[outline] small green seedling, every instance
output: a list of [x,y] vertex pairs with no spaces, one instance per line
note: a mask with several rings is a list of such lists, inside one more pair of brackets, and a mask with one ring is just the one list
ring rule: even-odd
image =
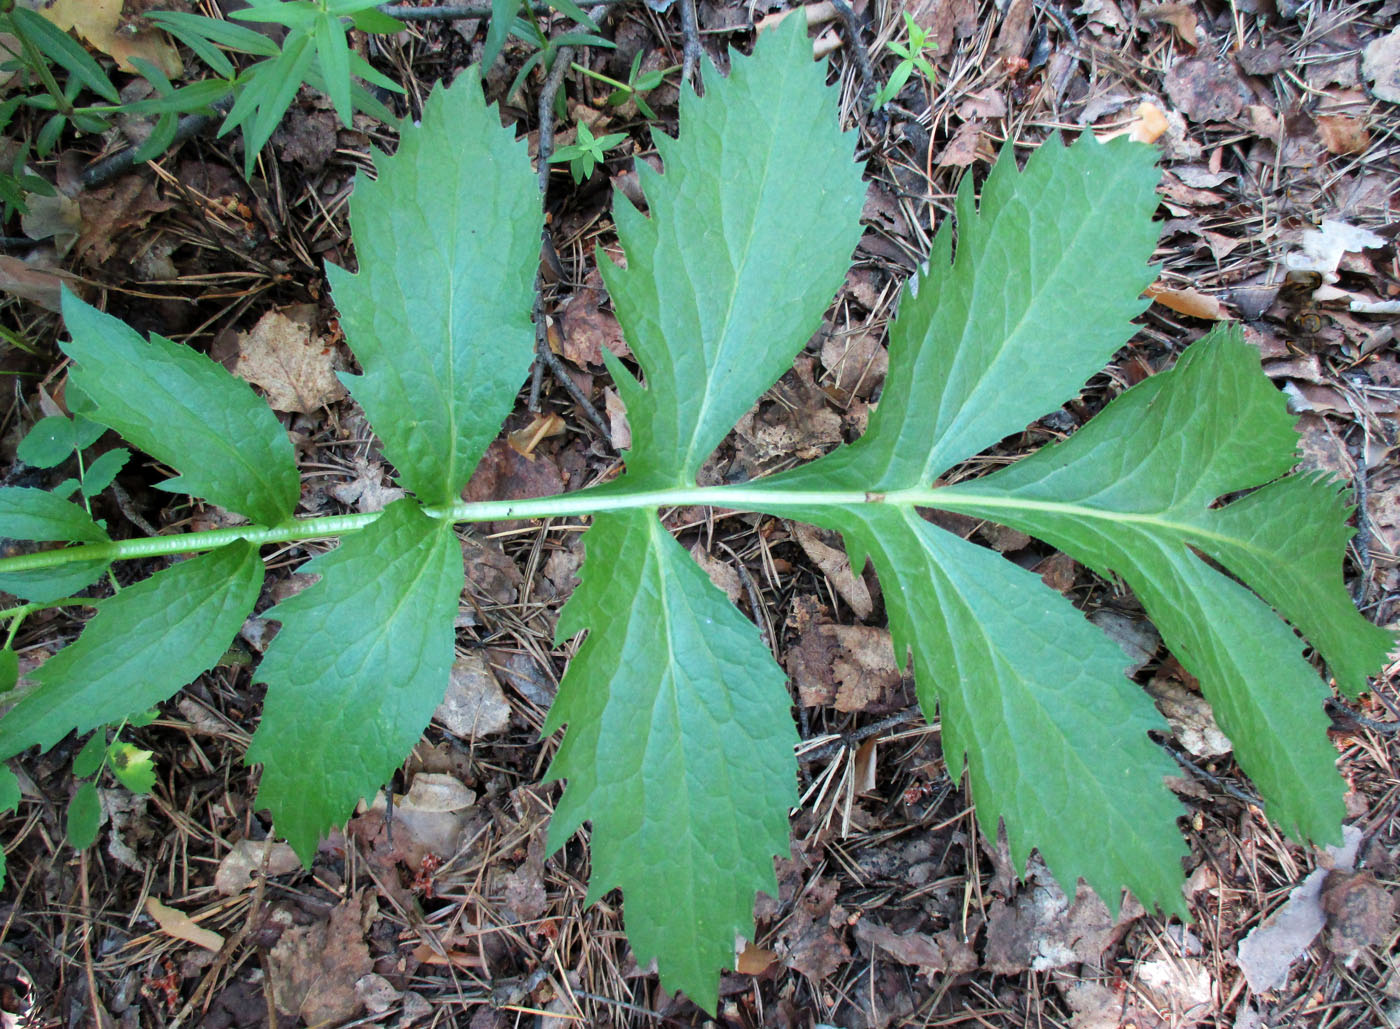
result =
[[549,163],[569,162],[571,173],[576,184],[581,184],[592,175],[595,165],[604,161],[604,152],[621,144],[628,138],[626,133],[612,133],[599,137],[594,137],[586,122],[580,121],[577,129],[576,142],[559,148],[549,159]]
[[937,44],[928,42],[929,33],[920,27],[906,10],[903,15],[908,35],[908,45],[890,42],[885,45],[901,59],[890,78],[874,95],[871,102],[873,111],[881,109],[900,93],[916,69],[922,73],[931,84],[935,80],[936,72],[923,54],[925,50],[936,48]]
[[643,73],[640,69],[645,56],[644,51],[638,51],[632,60],[626,83],[621,82],[577,63],[571,65],[572,69],[615,88],[606,101],[610,107],[620,107],[629,100],[635,102],[639,111],[647,118],[654,121],[659,120],[654,110],[646,103],[641,94],[655,89],[662,84],[666,75],[680,70],[681,66],[676,65]]

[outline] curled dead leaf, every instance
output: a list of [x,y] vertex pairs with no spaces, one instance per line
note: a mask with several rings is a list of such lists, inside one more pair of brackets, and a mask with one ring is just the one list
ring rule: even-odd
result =
[[508,435],[508,443],[520,455],[532,461],[535,448],[545,439],[563,434],[566,430],[566,424],[560,416],[552,412],[534,416],[530,424]]
[[201,927],[188,915],[183,912],[165,905],[155,897],[148,895],[145,906],[146,912],[155,920],[163,932],[168,935],[214,952],[219,952],[224,944],[224,937],[218,933]]
[[1226,320],[1232,317],[1229,311],[1221,301],[1193,289],[1168,287],[1159,281],[1148,287],[1145,292],[1154,302],[1186,316],[1212,321]]

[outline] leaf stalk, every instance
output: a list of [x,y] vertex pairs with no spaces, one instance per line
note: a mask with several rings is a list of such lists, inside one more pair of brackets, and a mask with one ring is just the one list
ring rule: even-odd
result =
[[[625,492],[589,489],[573,493],[536,498],[457,503],[422,508],[430,518],[458,523],[588,516],[613,511],[698,506],[773,513],[881,503],[903,508],[925,507],[953,511],[984,510],[990,506],[1009,509],[1052,508],[1085,517],[1111,517],[1108,513],[1075,505],[978,494],[961,489],[918,487],[889,491],[764,489],[761,485],[745,484],[707,487],[676,487]],[[0,559],[0,574],[60,566],[76,561],[96,559],[114,561],[208,551],[241,540],[260,545],[334,538],[358,532],[376,521],[382,512],[373,512],[299,519],[275,526],[249,525],[197,532],[95,543],[42,551]],[[1130,514],[1115,511],[1111,516],[1116,522],[1144,520],[1160,526],[1163,520],[1156,515],[1136,519]]]

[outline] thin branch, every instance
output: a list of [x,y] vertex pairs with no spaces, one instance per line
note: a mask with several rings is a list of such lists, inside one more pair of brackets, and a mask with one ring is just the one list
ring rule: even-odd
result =
[[[450,4],[426,7],[417,7],[405,4],[382,4],[378,9],[383,13],[405,22],[422,22],[438,20],[472,19],[489,18],[493,12],[490,4]],[[544,3],[532,4],[533,13],[540,14],[558,13],[556,9]],[[594,0],[593,7],[608,7],[630,2],[630,0]]]
[[[82,173],[82,184],[85,189],[93,189],[132,169],[136,163],[135,156],[140,147],[133,145],[116,152],[86,168]],[[171,142],[171,147],[202,133],[231,108],[234,99],[230,96],[222,99],[214,104],[215,114],[191,114],[183,116],[178,120],[175,134]]]
[[920,709],[915,706],[903,710],[878,721],[841,735],[836,739],[804,753],[797,754],[799,762],[805,764],[824,759],[893,727],[915,721],[922,717]]
[[691,83],[697,94],[703,96],[703,82],[699,75],[700,64],[699,60],[703,53],[699,39],[697,16],[695,6],[695,0],[681,0],[681,20],[683,39],[683,58],[682,81]]
[[843,0],[831,0],[832,6],[840,17],[845,28],[849,47],[855,57],[861,81],[860,97],[861,105],[870,112],[870,101],[877,87],[869,53],[861,36],[860,27],[853,9]]

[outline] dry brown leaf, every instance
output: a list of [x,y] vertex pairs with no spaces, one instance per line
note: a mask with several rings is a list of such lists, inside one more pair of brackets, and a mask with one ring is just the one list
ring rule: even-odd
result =
[[1365,119],[1342,116],[1333,116],[1319,115],[1315,120],[1319,136],[1328,151],[1336,155],[1357,154],[1365,152],[1371,141],[1369,130]]
[[[464,497],[467,501],[503,500],[556,495],[564,491],[565,483],[557,457],[549,454],[536,454],[534,460],[528,460],[502,440],[497,440],[488,447],[465,488]],[[508,530],[517,526],[519,522],[511,520],[483,523],[482,530],[489,534]]]
[[470,652],[454,661],[444,699],[432,716],[458,739],[472,740],[502,732],[510,725],[511,708],[485,656],[479,652]]
[[1252,98],[1252,94],[1231,62],[1221,62],[1213,55],[1202,55],[1177,61],[1166,74],[1164,84],[1174,106],[1195,123],[1228,121],[1237,117]]
[[278,876],[290,873],[301,867],[300,860],[288,844],[280,841],[243,839],[237,842],[220,861],[214,880],[215,889],[226,895],[234,895],[252,886],[254,875]]
[[148,896],[145,905],[146,911],[166,934],[214,952],[219,952],[224,944],[224,937],[218,933],[201,927],[185,913],[165,905],[153,896]]
[[508,434],[508,443],[520,455],[533,460],[533,450],[545,439],[560,435],[566,431],[566,422],[558,415],[551,412],[546,414],[536,415],[528,426]]
[[600,366],[604,363],[602,353],[605,348],[615,356],[624,358],[632,356],[619,323],[612,311],[603,309],[608,299],[601,276],[595,269],[588,274],[583,284],[561,309],[557,334],[559,339],[556,348],[563,357],[579,367]]
[[138,176],[126,176],[108,186],[82,192],[78,197],[82,218],[82,229],[72,254],[92,265],[103,265],[117,254],[119,240],[127,230],[144,228],[154,216],[174,206],[159,195],[153,182]]
[[980,157],[979,151],[985,122],[981,119],[974,119],[962,123],[943,149],[935,163],[937,167],[967,167]]
[[1357,465],[1346,443],[1337,433],[1328,419],[1314,412],[1303,412],[1294,426],[1300,437],[1299,448],[1300,463],[1304,469],[1320,471],[1331,475],[1345,482],[1351,482],[1356,475]]
[[745,590],[739,574],[731,564],[710,554],[698,541],[690,550],[691,556],[706,573],[713,585],[722,590],[732,603],[738,603],[744,595]]
[[857,331],[850,333],[832,334],[822,343],[821,360],[836,388],[848,397],[868,398],[883,384],[888,370],[888,353],[880,341],[880,333],[873,331]]
[[1201,236],[1216,261],[1221,261],[1246,241],[1242,238],[1229,236],[1203,229]]
[[970,93],[957,105],[956,114],[965,121],[980,118],[987,119],[1005,117],[1008,109],[1005,97],[1002,91],[997,89],[987,89],[982,91]]
[[852,773],[853,789],[856,794],[865,794],[874,792],[877,788],[878,746],[878,737],[873,737],[862,742],[857,749],[852,762]]
[[69,252],[80,237],[82,225],[82,212],[78,201],[60,192],[52,196],[33,194],[27,198],[28,209],[21,217],[21,229],[29,239],[39,240],[52,238],[57,255],[61,258]]
[[852,956],[844,940],[846,913],[835,901],[839,885],[833,880],[814,877],[795,902],[791,913],[776,934],[779,959],[788,967],[817,982],[837,972]]
[[1366,46],[1362,56],[1362,76],[1371,83],[1375,95],[1382,100],[1400,104],[1400,28],[1396,28],[1385,36],[1373,40]]
[[1183,289],[1164,286],[1160,281],[1148,287],[1145,292],[1153,301],[1181,314],[1205,320],[1227,320],[1232,316],[1225,305],[1219,300],[1189,288]]
[[793,536],[808,556],[827,577],[837,592],[851,607],[854,614],[862,620],[870,616],[874,606],[873,599],[863,577],[854,572],[844,548],[835,544],[834,534],[827,536],[820,530],[802,523],[794,523]]
[[1167,1023],[1174,1029],[1188,1029],[1209,1019],[1214,1009],[1215,991],[1209,966],[1199,957],[1172,955],[1142,962],[1135,967],[1135,975],[1140,991],[1153,1009],[1165,1014]]
[[1338,955],[1347,956],[1362,948],[1380,945],[1388,939],[1394,922],[1395,906],[1394,896],[1368,871],[1354,872],[1334,871],[1327,878],[1321,897],[1321,905],[1327,920],[1324,941],[1329,950]]
[[1067,594],[1074,588],[1077,578],[1079,567],[1069,555],[1056,551],[1037,564],[1033,569],[1047,586],[1062,594]]
[[132,58],[144,59],[159,68],[171,79],[183,76],[183,63],[177,50],[160,31],[142,28],[140,19],[124,27],[122,17],[123,0],[25,0],[26,5],[36,10],[63,31],[73,29],[92,46],[115,59],[122,71],[138,74],[138,70],[131,62]]
[[900,709],[908,703],[901,670],[895,663],[889,630],[868,626],[827,624],[812,624],[787,651],[786,666],[798,689],[800,703],[806,707],[831,705],[841,712],[862,711],[878,714]]
[[1236,54],[1236,60],[1241,69],[1247,74],[1258,76],[1272,75],[1290,65],[1288,48],[1280,42],[1274,41],[1265,46],[1250,46],[1241,48]]
[[873,922],[867,917],[863,917],[854,925],[854,933],[857,939],[871,947],[879,949],[901,964],[917,967],[931,982],[937,974],[957,975],[975,970],[978,964],[976,953],[966,940],[960,937],[957,930],[949,928],[934,935],[917,932],[898,933]]
[[1029,969],[1040,971],[1087,963],[1098,966],[1103,952],[1126,932],[1131,923],[1146,913],[1133,898],[1127,897],[1116,920],[1100,898],[1081,882],[1072,905],[1053,878],[1033,859],[1033,878],[1010,905],[998,900],[993,902],[987,928],[984,968],[997,974],[1018,974]]
[[736,440],[735,455],[727,474],[754,478],[778,466],[814,458],[844,440],[842,415],[833,409],[828,393],[816,384],[816,356],[804,352],[795,359],[792,370],[779,381],[765,400],[745,414],[735,426]]
[[[477,795],[451,774],[420,772],[413,776],[407,794],[395,798],[393,816],[395,845],[400,847],[407,864],[417,867],[428,853],[444,858],[455,852],[460,834],[473,813]],[[388,806],[382,790],[365,811],[384,814]]]
[[302,305],[286,311],[272,310],[263,315],[250,332],[238,335],[239,355],[234,374],[266,390],[268,406],[280,411],[310,413],[345,396],[347,391],[335,374],[336,350],[324,339],[314,334],[312,323],[313,313],[303,309],[311,305]]
[[1071,1029],[1121,1029],[1125,1026],[1131,1026],[1135,1029],[1178,1029],[1164,1021],[1142,1003],[1131,991],[1125,992],[1092,979],[1055,973],[1057,986],[1073,1014]]
[[1189,3],[1173,2],[1140,9],[1141,16],[1146,20],[1168,24],[1174,29],[1182,43],[1194,49],[1197,45],[1196,33],[1197,29],[1197,19],[1193,5]]
[[72,288],[77,280],[67,273],[57,269],[47,269],[33,266],[18,258],[8,255],[0,255],[0,290],[36,304],[57,314],[61,308],[61,294],[64,284]]
[[614,449],[620,453],[631,449],[631,433],[624,403],[616,390],[608,387],[604,393],[605,412],[608,418],[610,441]]
[[[955,41],[972,35],[977,27],[977,5],[975,0],[901,0],[899,6],[928,32],[939,53],[948,53]],[[890,17],[898,19],[897,10],[891,12]]]
[[1022,58],[1030,35],[1030,21],[1033,10],[1032,0],[1012,0],[1009,4],[1003,6],[1004,11],[994,46],[997,54],[1001,57],[1009,59]]
[[1127,28],[1128,22],[1121,9],[1114,0],[1083,0],[1075,9],[1074,13],[1084,17],[1089,31],[1095,36],[1100,36],[1106,33],[1117,33]]
[[500,605],[510,605],[517,601],[524,578],[519,568],[496,540],[479,538],[473,534],[466,534],[462,540],[463,557],[467,586],[473,596]]
[[386,472],[382,464],[357,456],[351,461],[355,476],[349,481],[332,486],[328,492],[343,504],[355,506],[362,514],[382,510],[391,503],[405,496],[405,489],[385,484]]
[[762,975],[777,959],[777,954],[773,951],[744,940],[742,946],[736,958],[735,971],[740,974],[747,975]]
[[373,970],[373,962],[364,939],[365,931],[377,912],[375,896],[367,890],[361,890],[332,909],[327,921],[287,928],[268,955],[270,987],[276,1007],[286,1015],[299,1015],[309,1025],[337,1025],[352,1019],[363,1004],[354,985]]
[[1188,752],[1199,759],[1226,755],[1233,750],[1233,744],[1220,728],[1210,707],[1201,694],[1188,688],[1182,677],[1186,674],[1175,662],[1168,662],[1150,681],[1145,690],[1154,698],[1158,708],[1166,718],[1175,737]]

